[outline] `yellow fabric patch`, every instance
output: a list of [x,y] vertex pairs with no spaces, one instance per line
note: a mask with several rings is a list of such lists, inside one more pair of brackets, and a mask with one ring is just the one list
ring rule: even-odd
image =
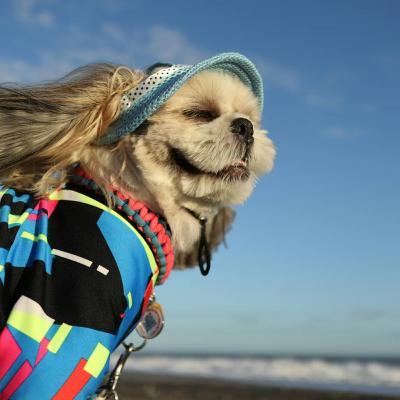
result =
[[57,353],[60,348],[73,327],[69,325],[64,323],[58,328],[58,329],[53,337],[48,344],[47,347],[48,350],[54,353]]
[[109,356],[110,352],[105,346],[100,343],[98,343],[96,347],[92,353],[89,357],[85,366],[84,365],[84,370],[90,374],[94,377],[97,378],[103,369],[106,363]]
[[129,310],[131,308],[133,303],[132,299],[132,295],[131,292],[128,292],[127,296],[128,302],[128,306]]
[[10,315],[8,319],[7,323],[26,335],[30,337],[34,340],[40,343],[43,338],[52,325],[54,321],[52,319],[36,315],[21,311],[13,310]]
[[27,212],[22,213],[24,214],[18,215],[9,214],[8,219],[8,223],[9,225],[16,224],[20,224],[20,225],[26,220],[29,215],[29,213]]
[[26,231],[24,231],[21,235],[21,237],[32,241],[36,242],[40,240],[47,242],[47,238],[46,235],[42,234],[40,234],[37,236],[34,235]]

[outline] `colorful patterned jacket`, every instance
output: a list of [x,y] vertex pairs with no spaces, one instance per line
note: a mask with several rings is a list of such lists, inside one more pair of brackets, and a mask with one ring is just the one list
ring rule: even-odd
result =
[[95,392],[109,367],[110,355],[129,332],[133,330],[143,314],[159,274],[158,257],[143,235],[127,215],[119,209],[110,209],[102,196],[80,185],[69,184],[64,188],[54,192],[46,199],[36,200],[31,196],[0,186],[0,399],[24,400],[29,399],[84,399]]

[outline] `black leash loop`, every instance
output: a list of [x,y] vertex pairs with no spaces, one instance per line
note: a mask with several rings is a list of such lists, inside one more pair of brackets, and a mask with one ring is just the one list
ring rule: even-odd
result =
[[199,246],[198,253],[198,258],[200,271],[203,276],[207,276],[210,270],[211,266],[211,256],[209,247],[206,235],[206,228],[207,218],[203,217],[198,217],[201,227],[201,233]]
[[207,217],[201,216],[195,212],[187,208],[185,208],[189,213],[199,221],[201,228],[200,238],[198,252],[198,259],[199,267],[200,271],[203,276],[207,276],[210,270],[211,266],[211,255],[207,238],[206,233],[206,229]]

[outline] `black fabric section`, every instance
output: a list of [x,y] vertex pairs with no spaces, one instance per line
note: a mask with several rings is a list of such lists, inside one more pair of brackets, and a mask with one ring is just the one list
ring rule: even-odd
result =
[[[108,206],[108,205],[104,196],[84,186],[77,184],[68,183],[66,186],[66,189],[75,191],[85,195],[103,204]],[[133,227],[134,227],[137,233],[141,235],[143,239],[147,242],[147,239],[144,233],[140,231],[132,220],[128,219],[126,213],[121,210],[117,208],[113,208],[113,211],[117,213]],[[164,219],[160,217],[159,222],[163,223]]]
[[[16,215],[21,215],[28,208],[32,208],[36,205],[37,201],[36,199],[32,198],[27,202],[21,201],[13,201],[14,197],[16,197],[8,193],[5,193],[2,197],[0,202],[0,206],[2,206],[6,205],[10,206],[10,213]],[[15,195],[18,196],[23,195],[24,193],[16,191],[15,190]]]
[[[127,303],[124,294],[121,277],[115,260],[97,224],[102,211],[86,204],[68,201],[60,201],[49,220],[49,229],[48,240],[51,248],[74,254],[92,261],[91,267],[58,256],[54,256],[51,277],[51,286],[47,286],[46,290],[54,293],[53,299],[47,304],[42,303],[47,313],[58,322],[65,322],[72,325],[84,326],[108,332],[115,333],[121,322],[120,314],[124,313]],[[106,276],[96,270],[100,264],[110,271]]]
[[[27,203],[22,201],[13,202],[13,196],[5,192],[1,198],[0,203],[0,207],[5,206],[10,206],[10,214],[18,216],[22,215],[28,208],[34,208],[37,202],[33,197]],[[0,247],[8,250],[11,246],[19,229],[19,224],[9,229],[8,222],[0,222]],[[17,191],[14,192],[18,197],[24,193]]]
[[[9,315],[15,303],[21,295],[29,295],[29,287],[32,285],[37,285],[42,281],[40,272],[35,270],[21,267],[19,268],[14,267],[9,263],[5,263],[5,279],[6,285],[2,287],[0,292],[1,304],[0,310],[1,316],[0,320],[1,322],[1,329],[5,326]],[[35,262],[34,265],[43,264],[42,262]],[[36,281],[36,275],[39,275],[39,282]]]
[[[94,207],[81,203],[69,201],[60,201],[49,220],[48,231],[48,241],[51,248],[74,254],[92,261],[91,267],[57,256],[53,256],[52,271],[48,275],[43,261],[34,260],[31,266],[14,266],[8,263],[5,266],[5,287],[0,281],[0,331],[4,326],[14,305],[20,297],[24,295],[39,303],[46,313],[58,323],[67,323],[74,326],[86,327],[115,334],[121,323],[121,314],[125,311],[127,304],[118,267],[112,254],[97,224],[102,211]],[[6,224],[0,224],[1,241],[9,248],[8,235]],[[101,274],[96,268],[101,265],[109,270],[107,275]],[[11,230],[14,237],[19,227]]]
[[[1,328],[3,328],[14,304],[23,294],[40,304],[48,316],[55,319],[56,324],[67,323],[71,325],[87,327],[111,333],[116,333],[121,321],[120,315],[125,309],[124,301],[118,296],[114,296],[109,287],[105,292],[96,290],[101,288],[95,273],[100,274],[94,269],[82,266],[82,268],[86,268],[86,275],[64,260],[60,263],[56,261],[57,267],[53,264],[53,271],[51,275],[47,274],[43,261],[34,261],[33,267],[19,268],[6,264],[6,286],[0,289],[0,294],[3,300],[1,305],[0,314]],[[82,287],[88,280],[92,281],[88,289]]]
[[0,279],[0,330],[1,332],[6,324],[6,321],[8,317],[9,313],[7,313],[7,311],[9,303],[6,303],[5,299],[4,301],[4,291],[5,289]]
[[[14,266],[9,263],[5,265],[5,287],[0,280],[0,332],[5,325],[10,312],[18,299],[24,295],[39,303],[46,313],[58,323],[67,323],[73,326],[80,326],[115,334],[121,323],[121,314],[125,312],[127,305],[119,270],[113,255],[107,244],[97,223],[103,211],[87,204],[71,201],[60,201],[48,221],[48,242],[51,248],[60,250],[92,261],[91,268],[78,262],[54,255],[51,274],[47,274],[44,262],[36,260],[30,266]],[[20,226],[9,229],[6,223],[0,223],[0,246],[9,250]],[[104,196],[77,184],[68,184],[66,188],[86,195],[106,205]],[[35,200],[28,205],[22,202],[13,203],[13,214],[21,215],[28,207],[35,207]],[[136,325],[141,316],[139,312],[131,322],[129,332]],[[5,195],[0,204],[11,204],[11,196]],[[100,273],[96,268],[101,265],[109,270],[107,275]],[[122,211],[114,210],[133,225]]]
[[1,222],[0,225],[0,247],[3,248],[9,249],[10,245],[9,237],[9,233],[8,224],[4,222]]
[[[77,184],[68,183],[65,188],[68,189],[73,190],[86,195],[98,201],[103,204],[107,205],[107,203],[104,196],[97,193],[96,192],[81,185]],[[132,225],[137,231],[137,232],[141,234],[144,239],[146,239],[145,235],[137,229],[136,225],[132,221],[128,219],[126,214],[122,211],[114,207],[114,211],[116,212]],[[159,214],[159,223],[161,223],[166,230],[167,234],[172,237],[172,233],[170,227],[165,219]]]
[[15,226],[11,228],[9,228],[7,223],[5,222],[1,222],[0,225],[0,247],[9,250],[14,240],[20,226],[18,225]]

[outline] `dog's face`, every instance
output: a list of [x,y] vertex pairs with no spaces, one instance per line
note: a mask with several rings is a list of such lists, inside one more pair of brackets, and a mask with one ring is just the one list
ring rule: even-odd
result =
[[134,143],[134,153],[144,171],[148,162],[164,171],[163,178],[171,181],[186,202],[199,202],[219,207],[242,203],[251,193],[257,177],[267,172],[272,168],[275,155],[275,150],[272,142],[260,127],[260,109],[257,99],[248,87],[235,77],[219,71],[205,71],[198,74],[185,83],[138,131],[139,135],[134,135],[131,139]]
[[274,146],[260,126],[260,109],[256,98],[248,87],[237,78],[221,71],[213,70],[204,71],[191,78],[159,109],[138,128],[112,146],[98,145],[99,135],[106,134],[109,125],[113,123],[121,110],[121,99],[124,93],[142,83],[145,73],[101,64],[75,71],[63,80],[33,89],[29,87],[16,90],[7,88],[0,90],[0,124],[3,132],[0,136],[0,163],[3,183],[22,190],[29,189],[40,195],[45,195],[66,180],[72,166],[78,161],[98,185],[108,191],[110,186],[148,205],[151,210],[163,216],[171,228],[175,248],[182,265],[193,264],[193,255],[197,253],[201,229],[197,216],[208,219],[207,232],[211,249],[221,241],[234,215],[231,205],[241,203],[250,195],[257,177],[272,169],[275,153]]
[[274,145],[260,126],[260,108],[257,99],[249,88],[238,79],[225,73],[217,71],[203,71],[189,80],[156,112],[131,135],[126,136],[122,141],[126,163],[130,174],[125,182],[135,198],[141,186],[139,197],[166,218],[172,230],[176,254],[176,267],[189,266],[196,263],[200,234],[200,224],[187,210],[208,217],[207,236],[211,251],[215,249],[223,239],[234,218],[234,212],[230,206],[244,202],[251,193],[257,178],[270,170],[273,165],[275,154]]

